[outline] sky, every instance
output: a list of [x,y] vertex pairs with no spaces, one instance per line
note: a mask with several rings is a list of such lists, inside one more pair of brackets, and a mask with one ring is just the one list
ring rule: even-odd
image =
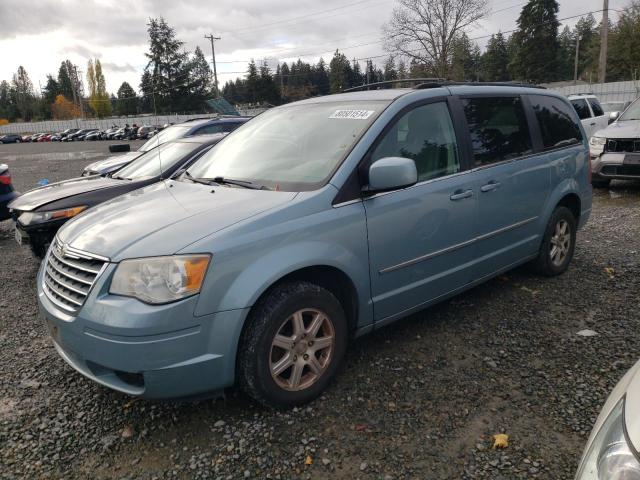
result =
[[[381,30],[398,2],[390,0],[203,0],[0,0],[0,80],[10,80],[20,64],[27,70],[36,90],[45,85],[47,73],[56,76],[61,62],[67,58],[77,64],[84,77],[88,58],[100,58],[108,91],[115,93],[123,81],[127,81],[137,90],[142,72],[147,62],[145,55],[148,46],[147,23],[149,18],[163,16],[175,30],[185,49],[192,52],[198,45],[211,62],[211,45],[204,36],[210,33],[222,38],[215,45],[219,85],[246,72],[248,60],[267,58],[273,67],[279,61],[291,61],[299,58],[314,63],[322,56],[328,63],[337,47],[349,58],[363,59],[387,55],[381,43]],[[483,48],[490,34],[512,30],[525,0],[488,0],[489,15],[467,32]],[[559,19],[602,9],[602,0],[560,0]],[[609,0],[610,18],[616,20],[619,14],[615,11],[627,7],[631,0]],[[561,26],[575,24],[577,17],[563,22]],[[599,22],[602,15],[598,12],[594,15]],[[382,63],[384,58],[373,60]]]

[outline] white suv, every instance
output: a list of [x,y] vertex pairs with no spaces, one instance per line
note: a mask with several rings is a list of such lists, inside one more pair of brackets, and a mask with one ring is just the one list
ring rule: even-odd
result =
[[576,94],[567,96],[576,111],[580,119],[588,138],[589,138],[597,131],[606,128],[608,124],[609,118],[605,113],[597,97],[592,94]]

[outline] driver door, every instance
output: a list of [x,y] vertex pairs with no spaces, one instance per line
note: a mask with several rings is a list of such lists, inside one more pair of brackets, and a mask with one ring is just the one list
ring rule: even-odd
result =
[[419,183],[408,188],[376,194],[364,200],[367,223],[370,260],[370,272],[375,321],[390,319],[411,309],[435,300],[470,282],[475,251],[474,236],[477,202],[471,179],[461,171],[460,152],[447,102],[443,100],[417,106],[399,116],[373,149],[370,158],[370,163],[385,157],[399,157],[412,158],[416,163]]

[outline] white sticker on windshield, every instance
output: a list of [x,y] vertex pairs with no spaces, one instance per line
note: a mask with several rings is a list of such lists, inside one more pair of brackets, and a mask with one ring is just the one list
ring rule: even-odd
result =
[[328,117],[331,119],[353,119],[364,120],[369,118],[374,112],[369,110],[357,110],[337,110]]

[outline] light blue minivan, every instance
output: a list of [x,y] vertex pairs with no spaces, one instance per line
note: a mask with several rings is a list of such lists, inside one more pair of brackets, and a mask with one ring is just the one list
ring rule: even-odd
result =
[[350,338],[372,331],[529,261],[544,275],[559,275],[567,269],[573,254],[577,231],[589,217],[592,197],[587,140],[574,110],[565,98],[543,89],[509,85],[428,84],[407,88],[354,92],[305,100],[269,110],[240,127],[186,170],[168,179],[89,209],[63,226],[49,250],[38,275],[38,301],[58,353],[78,372],[115,390],[148,398],[185,397],[217,391],[237,383],[257,401],[280,408],[301,404],[319,396],[337,372]]

